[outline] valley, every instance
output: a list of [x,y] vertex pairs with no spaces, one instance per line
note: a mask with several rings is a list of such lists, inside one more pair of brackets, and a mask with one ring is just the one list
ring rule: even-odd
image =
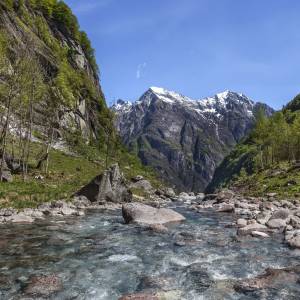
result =
[[[0,299],[7,300],[140,300],[263,299],[268,300],[299,299],[300,289],[300,95],[287,102],[281,109],[273,109],[269,98],[260,103],[241,93],[230,90],[219,92],[205,81],[212,75],[216,86],[220,75],[225,83],[230,82],[224,74],[234,69],[235,58],[230,60],[230,69],[221,64],[207,72],[202,72],[206,62],[197,68],[202,71],[195,85],[196,59],[189,66],[189,79],[183,74],[187,66],[180,63],[200,54],[207,58],[212,54],[214,63],[228,54],[231,39],[226,40],[226,52],[218,47],[203,47],[186,50],[187,43],[178,42],[179,28],[202,18],[185,19],[186,10],[180,10],[180,17],[171,9],[160,7],[168,16],[156,20],[149,10],[141,10],[142,1],[124,8],[118,1],[0,0]],[[254,69],[264,64],[242,64],[243,72],[234,77],[233,88],[241,84],[247,91],[252,90],[243,76],[259,77],[267,68],[253,76]],[[154,82],[174,82],[174,89],[190,91],[197,96],[189,97],[165,88],[152,86],[147,76]],[[111,92],[121,88],[125,100],[130,92],[144,91],[135,101],[113,100]],[[125,75],[145,54],[151,62],[138,62],[134,85]],[[121,18],[137,11],[153,18],[139,18],[137,24]],[[169,30],[179,20],[180,25],[169,44],[165,42]],[[138,40],[147,37],[142,44],[130,43],[130,38],[140,32]],[[181,57],[169,65],[169,60],[178,50]],[[181,7],[172,0],[170,8]],[[247,43],[243,43],[233,45],[235,50]],[[161,30],[153,30],[155,20]],[[168,56],[160,50],[166,46]],[[162,12],[156,8],[155,17]],[[161,28],[166,19],[168,27]],[[92,44],[97,45],[97,56]],[[226,24],[235,20],[226,18]],[[89,34],[82,30],[82,24]]]

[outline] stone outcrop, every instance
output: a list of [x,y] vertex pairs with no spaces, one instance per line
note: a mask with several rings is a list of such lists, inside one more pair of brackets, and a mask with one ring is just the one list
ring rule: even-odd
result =
[[105,171],[100,175],[95,178],[87,185],[80,190],[77,194],[79,196],[84,196],[88,198],[92,202],[102,203],[111,202],[117,203],[130,202],[132,199],[132,195],[127,185],[124,177],[120,170],[118,165],[115,164]]
[[185,217],[171,209],[163,208],[155,208],[144,204],[138,203],[130,203],[122,205],[122,211],[123,217],[126,223],[135,223],[143,225],[167,224],[169,223],[178,222],[185,220]]

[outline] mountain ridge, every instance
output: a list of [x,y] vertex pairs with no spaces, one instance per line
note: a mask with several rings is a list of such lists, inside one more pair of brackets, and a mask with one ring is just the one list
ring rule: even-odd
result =
[[245,95],[229,91],[222,92],[212,97],[195,100],[175,92],[156,87],[150,87],[136,102],[132,103],[121,100],[110,108],[116,115],[115,125],[124,143],[141,158],[144,164],[154,167],[167,182],[175,186],[178,190],[195,191],[203,191],[211,179],[214,171],[217,166],[233,147],[239,141],[247,134],[254,123],[254,114],[264,105],[268,115],[274,111],[261,103],[256,103]]

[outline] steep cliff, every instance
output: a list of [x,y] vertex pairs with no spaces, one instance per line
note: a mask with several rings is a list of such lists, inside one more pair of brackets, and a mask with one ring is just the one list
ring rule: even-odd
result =
[[[131,150],[136,152],[144,164],[154,167],[166,181],[182,191],[203,191],[211,180],[216,168],[230,151],[249,131],[254,123],[254,115],[258,108],[266,105],[252,102],[247,96],[228,91],[202,100],[192,100],[177,93],[154,87],[148,90],[136,103],[131,103],[120,101],[111,108],[117,115],[116,127],[124,143],[129,146]],[[267,107],[268,112],[272,113],[271,109]]]
[[[36,73],[40,73],[41,81],[48,90],[40,96],[34,105],[33,123],[36,131],[45,136],[51,126],[48,122],[51,118],[55,130],[54,139],[65,139],[69,137],[69,133],[80,135],[85,139],[95,138],[100,135],[106,123],[110,121],[109,112],[106,106],[104,97],[99,84],[98,68],[95,60],[94,53],[86,34],[80,30],[77,20],[68,7],[62,1],[50,0],[39,0],[13,1],[8,0],[0,2],[0,21],[2,41],[2,47],[7,46],[6,57],[12,69],[18,68],[16,60],[31,60],[36,66]],[[15,115],[21,114],[18,110],[14,109]]]

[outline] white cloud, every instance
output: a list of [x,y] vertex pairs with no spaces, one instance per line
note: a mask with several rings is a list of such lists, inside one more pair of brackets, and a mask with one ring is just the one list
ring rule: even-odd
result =
[[97,8],[102,7],[104,7],[111,3],[111,0],[89,0],[82,3],[80,3],[76,4],[74,8],[74,12],[78,14],[90,13],[91,12]]
[[144,75],[146,67],[147,67],[147,63],[145,62],[143,63],[138,65],[137,67],[136,74],[136,78],[139,79]]

